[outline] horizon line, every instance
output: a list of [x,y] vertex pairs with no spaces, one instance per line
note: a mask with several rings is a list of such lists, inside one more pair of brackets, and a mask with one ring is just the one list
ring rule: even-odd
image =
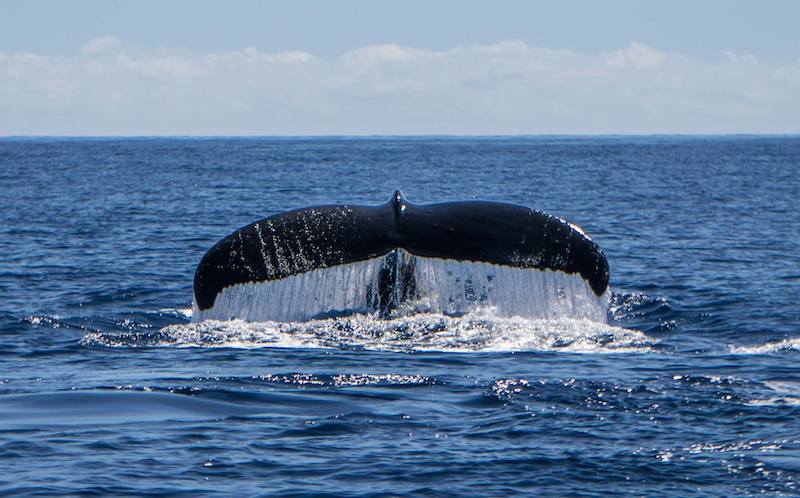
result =
[[19,139],[150,139],[158,138],[167,139],[322,139],[370,139],[403,138],[509,138],[612,138],[679,137],[692,138],[715,137],[784,137],[789,138],[800,137],[800,131],[796,132],[769,132],[765,133],[751,132],[717,133],[565,133],[519,134],[342,134],[202,134],[146,134],[94,135],[90,134],[82,135],[15,134],[11,135],[0,135],[0,140]]

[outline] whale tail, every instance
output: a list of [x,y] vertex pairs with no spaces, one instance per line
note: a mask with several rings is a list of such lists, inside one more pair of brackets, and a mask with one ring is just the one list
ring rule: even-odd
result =
[[397,190],[387,203],[377,206],[332,205],[306,208],[274,215],[242,228],[222,239],[205,254],[196,270],[194,284],[195,320],[236,318],[254,321],[293,321],[346,313],[390,313],[406,305],[424,311],[459,314],[480,306],[492,307],[500,315],[548,318],[571,317],[605,321],[609,273],[607,261],[601,249],[577,227],[551,215],[522,206],[488,201],[468,201],[421,205],[410,204]]

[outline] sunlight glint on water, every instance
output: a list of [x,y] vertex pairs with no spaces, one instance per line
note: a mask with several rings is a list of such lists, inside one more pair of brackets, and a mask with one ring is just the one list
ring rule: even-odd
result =
[[[800,489],[800,321],[799,137],[433,137],[429,138],[55,139],[0,139],[0,416],[0,495],[85,496],[181,495],[186,496],[296,495],[487,496],[797,496]],[[478,198],[527,205],[579,223],[608,256],[612,289],[607,324],[583,318],[513,318],[489,306],[458,315],[426,310],[424,299],[383,318],[364,313],[296,322],[191,321],[192,276],[204,252],[233,229],[288,209],[331,203],[378,204],[397,187],[419,203]],[[478,295],[461,284],[427,305],[447,311]],[[302,301],[310,283],[299,282],[276,307]],[[365,293],[330,298],[337,308],[367,302]],[[595,309],[576,299],[558,313]]]

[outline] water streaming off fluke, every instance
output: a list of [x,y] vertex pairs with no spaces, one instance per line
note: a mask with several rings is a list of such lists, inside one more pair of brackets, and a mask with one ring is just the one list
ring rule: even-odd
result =
[[[241,319],[249,321],[293,321],[354,313],[365,313],[390,306],[397,312],[427,312],[457,315],[483,308],[491,308],[497,316],[548,319],[571,318],[606,322],[609,291],[599,297],[580,276],[557,271],[506,267],[482,262],[464,262],[414,256],[400,249],[399,256],[405,263],[401,265],[396,264],[393,257],[383,257],[311,271],[272,281],[239,284],[220,291],[213,308],[204,310],[194,307],[193,321]],[[383,283],[387,271],[397,272],[388,288]]]

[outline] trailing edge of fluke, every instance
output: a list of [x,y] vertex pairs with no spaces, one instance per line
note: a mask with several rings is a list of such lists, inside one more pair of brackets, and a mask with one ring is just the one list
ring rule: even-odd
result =
[[580,276],[598,297],[606,293],[609,277],[608,263],[601,249],[578,228],[557,217],[522,206],[497,202],[469,201],[416,205],[409,202],[396,190],[387,203],[376,206],[331,205],[305,208],[277,214],[237,230],[220,241],[207,252],[197,267],[194,282],[195,307],[201,311],[211,309],[223,290],[242,284],[274,281],[316,270],[365,261],[386,255],[373,306],[375,311],[384,311],[399,304],[398,300],[415,297],[413,266],[409,268],[407,257],[398,257],[399,252],[425,258],[486,263],[512,268],[549,270]]

